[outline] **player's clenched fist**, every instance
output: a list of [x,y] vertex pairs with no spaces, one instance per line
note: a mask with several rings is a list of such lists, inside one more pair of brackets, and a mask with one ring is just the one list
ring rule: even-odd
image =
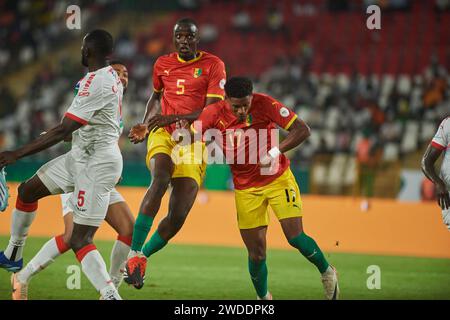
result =
[[132,127],[128,136],[130,141],[135,144],[143,142],[146,138],[148,136],[149,132],[148,126],[145,124],[141,123]]
[[0,169],[6,166],[15,162],[18,158],[17,154],[15,152],[11,151],[0,152]]
[[450,199],[449,192],[447,189],[446,185],[442,182],[436,182],[435,187],[436,185],[436,191],[437,199],[438,203],[442,210],[447,210],[450,206]]

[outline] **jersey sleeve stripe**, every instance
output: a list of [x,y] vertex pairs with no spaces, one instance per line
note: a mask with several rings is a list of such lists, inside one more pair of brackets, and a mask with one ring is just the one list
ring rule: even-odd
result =
[[224,96],[217,94],[208,94],[205,96],[209,97],[220,98],[222,100],[224,100]]
[[66,117],[79,123],[83,125],[87,125],[88,123],[89,122],[72,114],[68,112],[66,112],[65,114],[65,118]]
[[445,146],[443,146],[438,143],[434,141],[433,142],[432,140],[431,145],[435,148],[442,151],[443,150],[445,149]]
[[295,114],[292,118],[284,128],[286,130],[288,130],[292,124],[297,118],[298,116]]

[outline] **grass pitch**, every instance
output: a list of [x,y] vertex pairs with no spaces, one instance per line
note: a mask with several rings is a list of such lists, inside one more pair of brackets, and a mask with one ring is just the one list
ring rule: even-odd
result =
[[[247,271],[247,257],[245,249],[241,248],[183,245],[170,245],[155,255],[148,261],[145,286],[139,291],[123,283],[119,291],[124,299],[224,299],[254,300],[256,296]],[[450,259],[411,258],[332,253],[326,255],[329,261],[338,269],[342,299],[450,299]],[[316,268],[294,250],[268,250],[267,259],[269,274],[269,288],[275,299],[323,299],[323,292],[319,274]],[[29,299],[99,299],[98,295],[81,271],[80,289],[68,289],[67,282],[74,284],[70,266],[80,266],[71,250],[58,259],[45,270],[33,278],[30,284]],[[25,262],[29,261],[32,257],[48,239],[44,238],[28,238],[24,254]],[[0,269],[0,300],[10,300],[10,273]],[[368,267],[374,265],[379,266],[381,275],[380,289],[368,289],[367,282],[372,273],[367,273]],[[113,241],[96,241],[96,245],[109,266],[109,255],[113,245]],[[3,236],[0,240],[0,248],[5,248],[8,238]]]

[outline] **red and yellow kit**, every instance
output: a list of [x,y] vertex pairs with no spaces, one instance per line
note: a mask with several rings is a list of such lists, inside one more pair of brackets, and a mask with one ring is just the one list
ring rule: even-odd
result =
[[[213,97],[224,98],[224,87],[226,79],[226,75],[224,63],[216,56],[207,52],[200,51],[197,57],[189,61],[185,61],[178,56],[178,53],[173,53],[159,57],[154,65],[153,74],[153,88],[155,92],[162,92],[161,106],[163,115],[182,114],[188,114],[204,108],[207,97]],[[174,125],[167,129],[170,133],[175,129]]]
[[[161,105],[163,115],[180,114],[188,114],[204,108],[207,97],[213,97],[224,98],[224,87],[226,79],[226,75],[224,63],[217,56],[201,50],[193,60],[185,61],[178,56],[178,53],[173,53],[159,57],[154,65],[153,74],[153,88],[155,92],[162,92]],[[146,162],[150,170],[150,160],[156,153],[163,153],[172,157],[172,152],[177,143],[172,139],[171,135],[175,128],[175,124],[167,127],[158,129],[150,133],[148,140]],[[202,161],[196,161],[191,148],[187,147],[177,151],[179,156],[186,158],[192,158],[191,163],[184,163],[176,164],[172,177],[189,177],[194,179],[200,185],[205,172],[206,164]]]
[[[209,129],[219,129],[222,135],[222,151],[226,154],[233,154],[233,163],[230,164],[235,188],[235,196],[239,228],[246,229],[267,225],[269,221],[268,210],[270,204],[279,220],[294,217],[300,217],[302,207],[299,189],[294,177],[289,168],[290,163],[288,158],[283,153],[279,157],[279,163],[278,170],[269,175],[263,175],[259,163],[259,157],[265,154],[272,148],[270,136],[270,131],[278,126],[287,130],[298,116],[282,103],[267,95],[255,93],[245,123],[239,122],[232,112],[231,108],[226,101],[221,101],[206,107],[198,119],[192,126],[193,131],[205,133]],[[258,138],[262,128],[267,130],[267,143],[254,142]],[[250,163],[249,159],[254,151],[250,145],[258,147],[257,153],[258,161]],[[246,162],[238,165],[236,158],[240,152],[245,152]],[[247,134],[250,129],[255,130],[258,134]]]

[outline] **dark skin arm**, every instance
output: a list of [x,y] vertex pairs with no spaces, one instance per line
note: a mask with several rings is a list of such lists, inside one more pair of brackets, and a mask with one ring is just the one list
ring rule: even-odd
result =
[[[135,125],[131,130],[129,136],[130,141],[135,144],[138,143],[143,142],[151,131],[156,128],[164,127],[179,121],[186,121],[190,123],[194,121],[198,118],[202,111],[201,109],[189,114],[167,115],[163,115],[159,114],[160,110],[160,101],[162,94],[154,92],[147,103],[145,117],[144,115],[143,123]],[[220,98],[212,97],[207,97],[205,104],[205,106],[220,101]]]
[[[284,153],[298,146],[306,140],[311,134],[310,129],[304,121],[298,118],[291,124],[291,125],[288,129],[288,134],[286,138],[280,143],[279,147],[280,153]],[[266,167],[270,166],[272,158],[268,155],[262,159],[261,159],[260,163],[262,167]]]
[[432,181],[435,185],[436,189],[437,200],[439,205],[443,210],[450,208],[450,198],[449,193],[445,184],[443,180],[439,176],[436,172],[435,168],[435,164],[440,155],[441,155],[442,151],[429,145],[423,156],[421,164],[422,166],[422,170],[426,177]]
[[31,142],[13,151],[6,151],[0,153],[0,168],[13,163],[18,160],[22,158],[39,152],[49,148],[54,145],[64,140],[64,139],[82,126],[81,124],[75,121],[65,117],[60,124],[56,126],[51,129],[46,133],[40,136]]

